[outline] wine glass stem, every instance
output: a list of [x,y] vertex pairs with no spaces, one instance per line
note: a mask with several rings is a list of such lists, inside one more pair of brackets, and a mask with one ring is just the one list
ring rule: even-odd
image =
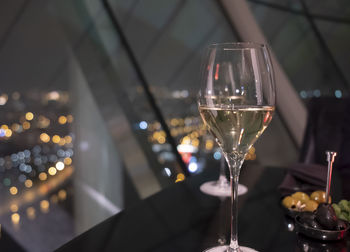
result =
[[230,183],[232,192],[231,197],[231,236],[230,243],[229,247],[227,251],[230,252],[240,252],[241,250],[239,249],[238,240],[237,224],[238,210],[238,188],[240,169],[243,163],[244,159],[244,155],[234,155],[230,157],[228,154],[227,159],[230,171]]

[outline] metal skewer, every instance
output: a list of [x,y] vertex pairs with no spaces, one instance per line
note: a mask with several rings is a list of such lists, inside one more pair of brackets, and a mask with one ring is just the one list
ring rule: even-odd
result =
[[333,164],[335,157],[337,154],[337,152],[331,151],[326,151],[328,166],[327,178],[326,193],[326,203],[329,203],[329,199],[330,193],[331,182],[332,174]]

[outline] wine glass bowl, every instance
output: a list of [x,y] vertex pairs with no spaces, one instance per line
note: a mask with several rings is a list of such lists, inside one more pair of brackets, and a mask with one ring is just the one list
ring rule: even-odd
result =
[[[200,89],[198,99],[198,106],[200,114],[209,131],[213,136],[221,149],[229,167],[230,174],[232,198],[231,211],[231,237],[230,246],[224,249],[231,252],[242,251],[238,245],[237,232],[237,196],[239,175],[245,156],[250,148],[260,136],[269,124],[275,111],[275,87],[271,61],[269,55],[268,49],[265,45],[254,43],[225,43],[210,45],[207,49],[202,62],[200,77]],[[218,251],[219,248],[214,248],[213,251]]]

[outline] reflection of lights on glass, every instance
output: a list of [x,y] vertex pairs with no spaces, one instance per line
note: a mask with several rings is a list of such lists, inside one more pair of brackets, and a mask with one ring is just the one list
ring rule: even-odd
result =
[[18,191],[17,187],[13,186],[9,189],[10,193],[10,194],[15,195],[19,192]]
[[141,121],[139,124],[139,128],[144,130],[147,129],[148,125],[146,121]]
[[28,122],[26,121],[24,122],[23,122],[22,126],[24,130],[26,130],[30,128],[31,126],[32,125]]
[[[71,165],[72,161],[72,159],[68,157],[67,156],[64,160],[64,164],[67,165]],[[56,165],[57,170],[58,168],[56,163]]]
[[196,162],[190,162],[188,168],[188,169],[191,173],[195,173],[198,169],[198,166]]
[[61,189],[58,193],[58,198],[61,200],[65,200],[67,196],[67,192],[63,189]]
[[52,176],[54,176],[57,172],[56,168],[55,167],[51,167],[48,169],[48,173]]
[[47,174],[45,172],[41,172],[39,175],[39,179],[42,181],[45,181],[47,178]]
[[213,156],[215,158],[213,159],[220,160],[222,155],[221,152],[218,151],[214,152]]
[[40,140],[45,143],[48,143],[50,141],[50,137],[47,133],[44,133],[40,134]]
[[25,115],[25,119],[29,121],[30,121],[34,118],[34,114],[31,112],[27,112]]
[[178,173],[176,179],[175,183],[182,181],[186,178],[185,177],[183,173]]
[[59,143],[60,139],[61,139],[60,136],[56,135],[55,134],[52,138],[52,142],[55,143]]
[[55,204],[58,203],[58,199],[57,194],[56,196],[55,194],[51,196],[50,199],[51,203]]
[[11,212],[17,212],[18,210],[18,205],[16,204],[11,204],[10,207]]
[[72,115],[67,115],[67,121],[68,123],[72,123],[74,119]]
[[69,136],[65,136],[64,139],[67,144],[71,143],[72,141],[72,137],[68,135]]
[[28,219],[32,220],[35,219],[36,215],[35,217],[36,213],[35,215],[35,209],[32,207],[28,207],[26,211]]
[[5,125],[1,125],[1,129],[5,130],[8,129],[8,125],[4,124]]
[[60,171],[64,169],[64,163],[60,161],[56,163],[56,167],[58,171],[59,170]]
[[24,182],[24,183],[27,188],[31,188],[33,184],[32,180],[28,179]]
[[17,213],[13,213],[11,216],[11,220],[13,224],[17,225],[19,223],[20,219],[20,215]]
[[6,94],[2,94],[1,96],[0,94],[0,105],[5,105],[8,99],[8,96]]
[[165,167],[164,170],[168,177],[172,176],[171,175],[171,170],[167,167]]
[[63,124],[62,125],[67,123],[67,118],[64,116],[60,116],[58,119],[59,124]]
[[40,203],[40,208],[42,212],[47,213],[49,210],[49,205],[50,205],[48,201],[46,200],[42,200]]

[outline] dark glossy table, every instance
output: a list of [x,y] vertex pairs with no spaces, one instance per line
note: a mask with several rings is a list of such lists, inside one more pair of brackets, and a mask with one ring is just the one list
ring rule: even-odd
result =
[[[229,239],[229,199],[223,200],[205,195],[199,191],[199,186],[213,176],[205,173],[188,179],[182,183],[178,183],[146,199],[99,224],[58,249],[59,252],[76,251],[92,252],[111,251],[119,251],[138,252],[147,251],[158,252],[163,251],[170,252],[175,251],[190,252],[202,251],[209,247],[217,245],[219,237]],[[279,252],[298,251],[350,251],[349,237],[339,242],[320,242],[306,238],[293,232],[293,220],[286,218],[280,204],[280,195],[277,189],[285,174],[284,169],[272,168],[265,168],[258,180],[245,196],[240,196],[239,217],[239,241],[240,245],[251,247],[259,251]]]

